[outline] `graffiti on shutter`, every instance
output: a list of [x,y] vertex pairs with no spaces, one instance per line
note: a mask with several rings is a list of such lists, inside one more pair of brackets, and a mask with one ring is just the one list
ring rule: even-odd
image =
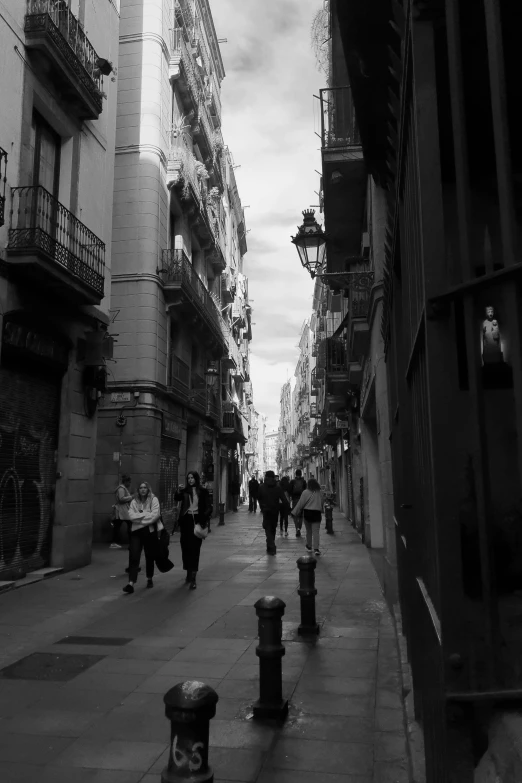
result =
[[60,380],[49,373],[45,375],[3,365],[0,369],[0,579],[20,576],[29,571],[48,565],[50,551],[56,470],[55,462],[58,439]]

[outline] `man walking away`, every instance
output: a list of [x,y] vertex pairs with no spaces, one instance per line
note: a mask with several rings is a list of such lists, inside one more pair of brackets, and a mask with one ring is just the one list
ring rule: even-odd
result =
[[248,485],[249,495],[249,512],[257,512],[257,506],[259,490],[259,483],[254,475],[250,480]]
[[[302,492],[306,489],[307,485],[306,481],[302,477],[302,471],[298,468],[295,473],[295,478],[290,483],[289,493],[291,498],[292,511],[297,504],[301,496]],[[294,520],[296,528],[296,537],[301,537],[302,519],[302,514],[294,516]]]
[[258,497],[260,509],[263,514],[263,526],[266,535],[267,551],[270,555],[276,555],[276,548],[275,539],[279,515],[279,508],[281,503],[288,514],[290,507],[283,490],[277,484],[273,470],[265,472],[265,479],[264,484],[260,487]]
[[[280,534],[283,535],[283,531],[286,538],[288,535],[288,513],[282,505],[280,508],[280,515],[279,519],[280,529]],[[289,493],[290,481],[287,476],[283,476],[279,483],[283,491],[288,502],[290,503],[290,497]]]

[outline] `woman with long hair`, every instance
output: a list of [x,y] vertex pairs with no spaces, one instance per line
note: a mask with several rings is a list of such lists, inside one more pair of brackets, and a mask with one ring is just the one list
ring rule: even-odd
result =
[[324,499],[321,492],[319,483],[315,479],[310,478],[307,483],[307,487],[302,493],[297,503],[291,511],[292,516],[296,518],[302,513],[304,518],[304,522],[306,531],[306,550],[310,552],[313,550],[316,556],[320,556],[319,542],[320,526],[324,504]]
[[195,527],[198,523],[203,530],[208,527],[210,514],[212,509],[209,492],[201,486],[200,477],[197,471],[190,471],[187,475],[185,486],[180,485],[179,489],[175,496],[175,501],[181,501],[179,520],[181,546],[183,567],[187,573],[185,582],[190,583],[190,589],[196,589],[196,577],[199,566],[199,561],[202,539],[195,534]]
[[131,523],[131,530],[129,544],[129,582],[122,590],[128,594],[134,593],[134,585],[137,580],[142,549],[145,553],[147,588],[153,588],[155,539],[159,530],[163,529],[163,525],[160,519],[161,514],[159,500],[153,493],[149,482],[141,481],[134,498],[130,503],[129,516]]

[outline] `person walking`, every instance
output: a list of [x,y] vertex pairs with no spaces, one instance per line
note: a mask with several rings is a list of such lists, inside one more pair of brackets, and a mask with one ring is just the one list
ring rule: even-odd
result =
[[[308,485],[302,476],[302,471],[298,468],[295,472],[295,478],[290,483],[289,492],[291,499],[292,512],[298,502],[302,493]],[[296,530],[296,537],[301,537],[302,517],[293,514]]]
[[140,482],[136,495],[130,504],[129,515],[131,522],[131,530],[129,542],[129,582],[122,590],[128,594],[134,593],[134,586],[137,581],[142,549],[145,553],[147,588],[153,588],[154,566],[158,531],[163,530],[163,524],[160,519],[161,515],[159,500],[153,493],[150,484],[146,482]]
[[130,542],[130,523],[129,510],[133,497],[130,490],[131,486],[131,477],[127,474],[121,475],[121,481],[115,492],[115,502],[113,506],[112,531],[112,541],[109,548],[116,549],[122,549],[120,529],[123,521],[127,524],[128,538]]
[[290,510],[290,506],[281,487],[277,484],[274,472],[270,470],[265,473],[265,479],[264,483],[260,488],[258,497],[260,509],[263,515],[263,527],[265,531],[267,551],[270,555],[276,555],[276,548],[275,539],[278,521],[280,504],[283,505],[288,513]]
[[229,488],[230,493],[232,497],[232,508],[233,512],[238,512],[238,508],[240,492],[241,491],[239,479],[235,478],[230,481]]
[[[279,515],[280,535],[288,536],[288,521],[289,514],[285,507],[281,504],[279,511]],[[287,476],[283,476],[280,481],[279,484],[284,493],[290,507],[290,493],[289,495],[290,481]]]
[[195,534],[195,526],[199,525],[203,530],[207,530],[210,514],[212,509],[209,492],[201,486],[199,473],[194,470],[187,473],[186,486],[180,485],[175,497],[175,501],[181,501],[179,520],[183,568],[187,573],[185,581],[190,584],[190,589],[197,589],[196,577],[199,566],[199,562],[202,539]]
[[248,484],[249,496],[249,512],[256,513],[257,509],[258,498],[259,488],[259,483],[253,474]]
[[313,550],[316,556],[320,556],[321,552],[319,548],[319,540],[321,519],[324,506],[324,499],[321,492],[319,483],[314,479],[310,478],[308,482],[308,487],[303,491],[299,500],[295,507],[292,509],[291,514],[296,516],[303,514],[306,533],[306,550],[310,552]]

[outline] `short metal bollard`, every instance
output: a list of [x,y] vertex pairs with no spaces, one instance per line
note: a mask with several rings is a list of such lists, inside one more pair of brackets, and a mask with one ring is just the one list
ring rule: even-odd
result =
[[311,555],[306,555],[299,558],[297,561],[299,572],[299,586],[298,591],[301,601],[301,623],[298,627],[298,634],[319,634],[319,626],[316,621],[315,598],[317,591],[315,587],[315,570],[317,563],[316,559]]
[[285,648],[282,642],[282,618],[286,604],[279,598],[272,596],[267,596],[258,600],[255,604],[256,613],[258,618],[259,642],[256,651],[260,664],[260,696],[253,706],[253,713],[255,718],[274,718],[284,720],[288,712],[288,701],[282,698],[282,658],[285,653]]
[[219,506],[219,519],[218,526],[222,526],[225,525],[224,517],[225,511],[225,503],[220,501]]
[[325,525],[327,534],[334,534],[333,527],[333,509],[331,505],[325,503]]
[[171,741],[168,765],[161,774],[161,783],[212,783],[214,776],[213,770],[208,764],[209,742],[209,720],[215,716],[219,695],[209,686],[199,681],[186,681],[171,688],[164,696],[165,714],[171,723]]

